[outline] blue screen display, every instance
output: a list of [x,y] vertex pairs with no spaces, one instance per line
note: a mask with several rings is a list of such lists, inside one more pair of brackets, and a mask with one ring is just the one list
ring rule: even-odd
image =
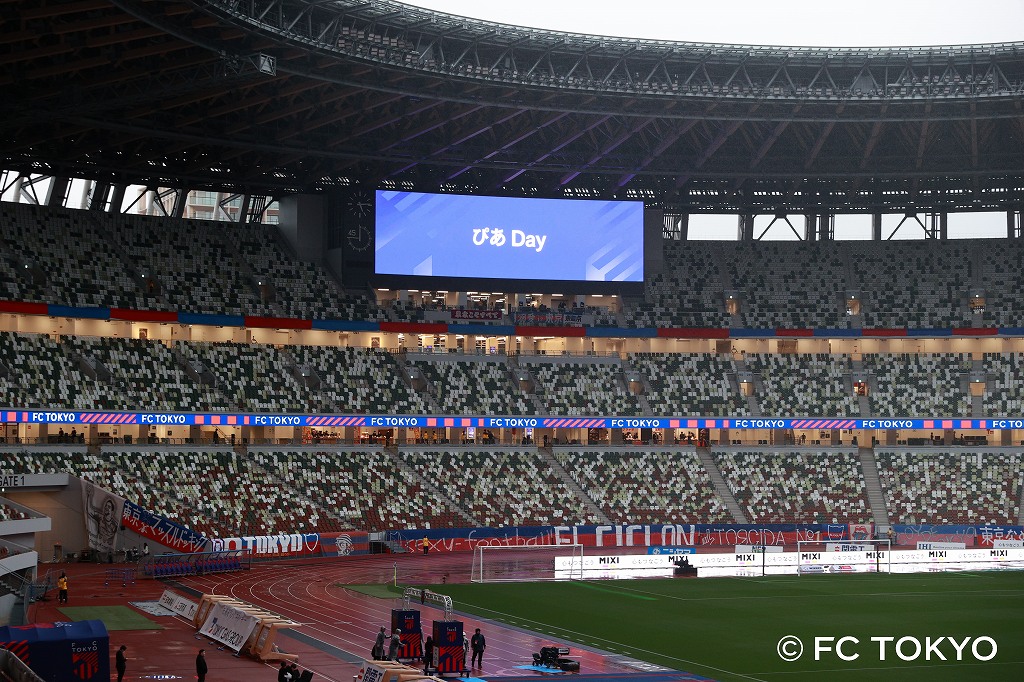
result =
[[599,282],[643,282],[643,202],[519,198],[432,194],[377,190],[376,199],[375,270],[376,274],[499,279],[564,280]]

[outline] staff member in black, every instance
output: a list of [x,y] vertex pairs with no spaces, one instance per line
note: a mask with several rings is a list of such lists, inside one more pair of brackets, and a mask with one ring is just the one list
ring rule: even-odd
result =
[[126,645],[121,645],[116,654],[115,666],[117,673],[117,682],[122,682],[126,671],[126,657],[125,652],[127,648]]
[[198,682],[205,682],[205,677],[208,672],[208,668],[205,656],[205,649],[200,649],[196,658],[196,669]]
[[471,639],[471,645],[472,653],[471,664],[482,669],[482,657],[486,647],[486,641],[479,628],[477,628]]

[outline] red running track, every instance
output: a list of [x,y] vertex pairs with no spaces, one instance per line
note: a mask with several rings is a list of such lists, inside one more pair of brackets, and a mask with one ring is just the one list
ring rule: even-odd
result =
[[[380,599],[344,588],[346,584],[383,584],[392,581],[396,568],[401,584],[432,584],[443,594],[442,582],[468,582],[472,557],[467,553],[433,553],[428,556],[408,554],[262,563],[245,572],[183,578],[179,584],[199,592],[228,595],[303,624],[293,630],[296,636],[281,634],[276,642],[281,650],[299,655],[299,667],[313,670],[316,681],[351,682],[369,653],[374,637],[381,626],[389,627],[392,609],[401,607],[401,599]],[[195,680],[194,660],[198,648],[205,647],[210,669],[209,682],[251,682],[274,679],[277,668],[235,655],[195,636],[195,628],[177,617],[150,617],[165,629],[110,632],[110,658],[121,643],[129,646],[128,682],[139,680]],[[546,645],[568,646],[586,674],[614,673],[621,676],[645,670],[665,670],[563,638],[524,631],[467,615],[456,614],[469,634],[479,626],[488,641],[483,668],[471,674],[488,678],[536,674],[516,667],[532,662],[532,654]],[[66,570],[70,578],[70,606],[126,605],[131,601],[156,601],[164,589],[175,587],[153,579],[140,579],[133,585],[105,584],[106,567],[93,564],[42,564],[39,575],[54,568]],[[34,604],[29,615],[31,622],[50,622],[70,619],[59,611],[54,590],[47,600]],[[444,618],[441,610],[428,605],[418,605],[425,633],[433,620]]]

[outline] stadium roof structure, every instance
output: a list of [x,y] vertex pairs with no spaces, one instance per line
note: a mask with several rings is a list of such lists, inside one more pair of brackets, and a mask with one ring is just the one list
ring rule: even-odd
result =
[[801,213],[1018,210],[1024,205],[1024,43],[938,47],[841,49],[704,44],[601,37],[525,28],[464,18],[383,0],[165,0],[25,0],[0,3],[4,98],[0,98],[0,166],[22,172],[156,187],[207,188],[278,197],[356,184],[424,191],[634,199],[680,212]]

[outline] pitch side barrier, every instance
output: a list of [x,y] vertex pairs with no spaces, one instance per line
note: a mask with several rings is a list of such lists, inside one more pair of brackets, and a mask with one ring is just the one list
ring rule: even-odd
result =
[[4,423],[91,425],[194,426],[266,426],[303,428],[350,427],[379,428],[517,428],[690,429],[755,429],[778,430],[805,429],[815,430],[850,429],[911,429],[1012,430],[1024,429],[1024,417],[981,419],[956,419],[939,417],[919,418],[778,418],[756,417],[698,418],[670,416],[648,417],[601,416],[589,417],[532,416],[400,415],[344,415],[261,413],[190,413],[75,411],[52,409],[0,408],[0,419]]

